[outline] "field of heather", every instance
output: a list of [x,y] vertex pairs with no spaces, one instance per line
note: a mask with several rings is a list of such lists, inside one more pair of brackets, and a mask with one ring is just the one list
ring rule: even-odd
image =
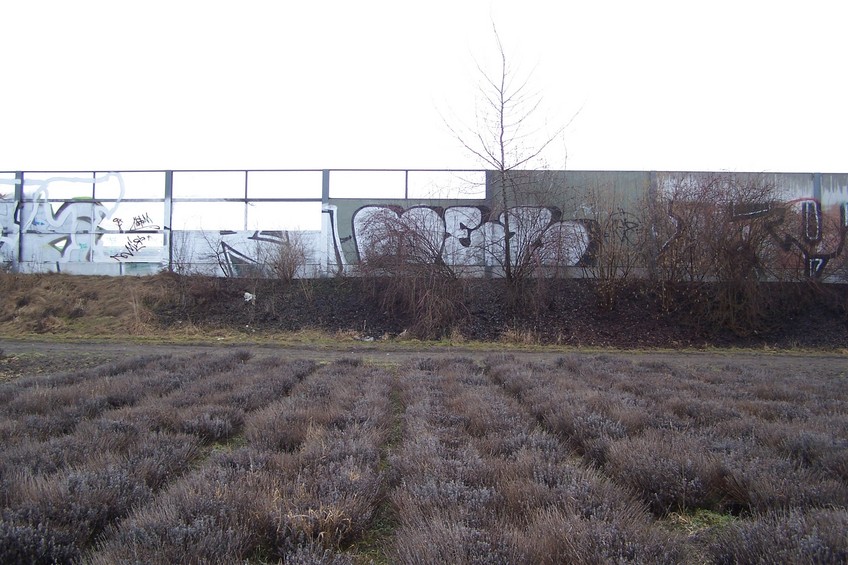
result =
[[798,371],[798,363],[774,364],[767,370],[728,358],[700,364],[610,355],[427,357],[381,363],[359,356],[320,361],[268,352],[232,351],[155,354],[10,378],[0,384],[0,563],[329,563],[579,563],[845,563],[848,559],[848,395],[845,375]]

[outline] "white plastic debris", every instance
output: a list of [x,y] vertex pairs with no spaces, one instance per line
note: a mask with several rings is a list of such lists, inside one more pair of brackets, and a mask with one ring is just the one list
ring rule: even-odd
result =
[[245,292],[244,294],[244,298],[245,302],[254,302],[256,297],[255,295],[249,292]]

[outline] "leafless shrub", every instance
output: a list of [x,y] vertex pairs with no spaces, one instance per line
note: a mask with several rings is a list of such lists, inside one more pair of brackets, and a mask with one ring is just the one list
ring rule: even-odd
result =
[[793,277],[791,273],[783,270],[777,258],[779,248],[771,233],[774,220],[786,212],[776,186],[765,178],[710,174],[706,175],[683,175],[672,179],[653,208],[654,216],[652,220],[659,248],[655,269],[665,306],[673,308],[676,290],[682,289],[693,315],[698,316],[717,327],[728,329],[740,335],[747,335],[764,328],[768,322],[771,297],[763,281]]
[[180,280],[195,273],[196,269],[194,265],[195,259],[195,252],[193,238],[191,232],[173,230],[169,232],[171,240],[170,241],[169,261],[168,270],[179,276]]
[[[584,267],[585,273],[595,281],[594,287],[600,308],[607,310],[614,308],[620,293],[626,286],[638,267],[645,264],[645,251],[648,240],[648,231],[645,227],[645,219],[639,215],[625,210],[627,204],[623,195],[609,187],[594,186],[587,189],[584,207],[591,222],[592,262]],[[636,208],[644,209],[644,205]]]
[[268,244],[259,249],[259,262],[268,277],[286,284],[293,282],[296,278],[308,276],[307,269],[310,251],[308,244],[301,231],[282,231],[279,240]]
[[414,207],[399,216],[393,209],[385,208],[372,215],[360,230],[368,245],[358,267],[361,274],[369,283],[373,297],[383,309],[406,317],[410,322],[409,333],[416,337],[427,338],[439,337],[450,332],[467,314],[464,302],[464,284],[453,268],[442,259],[442,252],[445,236],[444,227],[433,223],[429,214],[417,214]]
[[192,254],[192,260],[195,256],[201,263],[195,263],[193,268],[196,273],[190,277],[192,282],[199,277],[202,272],[205,275],[212,275],[213,279],[219,270],[224,277],[235,277],[240,276],[238,272],[230,263],[227,257],[226,247],[223,242],[223,236],[220,231],[208,231],[200,229],[200,237],[204,242],[203,251],[206,253]]

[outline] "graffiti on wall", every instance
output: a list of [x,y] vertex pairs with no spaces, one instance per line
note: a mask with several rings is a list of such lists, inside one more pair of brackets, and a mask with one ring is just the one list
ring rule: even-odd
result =
[[[844,252],[848,231],[848,175],[777,174],[773,175],[746,173],[731,175],[705,172],[701,173],[667,173],[658,175],[657,188],[674,232],[665,240],[660,242],[659,255],[663,255],[677,241],[709,228],[712,224],[733,226],[742,244],[746,245],[756,222],[763,230],[764,243],[773,246],[770,256],[771,265],[777,269],[799,269],[809,278],[820,278],[829,275],[845,278],[848,262]],[[836,266],[830,268],[836,258],[843,258]]]
[[[125,180],[119,172],[42,177],[24,174],[25,184],[7,172],[0,180],[0,261],[16,263],[21,270],[61,270],[115,274],[127,272],[153,272],[183,260],[180,250],[188,246],[195,250],[189,254],[199,270],[223,276],[237,276],[255,271],[275,248],[284,244],[285,232],[257,230],[220,232],[183,231],[169,232],[166,199],[125,198]],[[515,257],[528,248],[540,266],[592,266],[601,243],[613,236],[635,246],[649,229],[637,223],[639,198],[633,196],[620,211],[621,216],[602,229],[592,220],[568,218],[555,206],[515,206],[506,216],[487,207],[484,200],[467,200],[462,202],[424,201],[413,205],[408,201],[367,201],[339,199],[324,202],[322,231],[307,232],[310,273],[339,274],[385,244],[368,226],[379,221],[403,222],[419,227],[433,260],[495,272],[503,266],[506,245]],[[782,253],[783,266],[800,269],[810,277],[842,277],[848,270],[848,175],[774,174],[767,179],[780,189],[780,203],[729,207],[730,217],[742,233],[753,219],[767,220],[768,237]],[[621,173],[610,177],[609,186],[639,196],[650,186],[650,173]],[[699,178],[700,173],[655,173],[659,198],[677,182]],[[579,195],[583,187],[597,181],[595,173],[579,173],[576,180],[562,171],[562,190]],[[667,211],[672,222],[656,244],[662,250],[677,235],[668,233],[680,228],[677,211],[671,205]],[[595,217],[575,203],[577,217]],[[138,187],[127,173],[131,194]]]
[[314,231],[290,232],[275,230],[251,230],[245,231],[219,230],[210,232],[200,231],[176,231],[173,236],[172,265],[175,270],[184,274],[194,273],[215,276],[235,277],[266,276],[271,274],[275,262],[289,260],[293,263],[296,277],[313,276],[315,266],[320,260],[316,257],[322,232]]
[[14,197],[15,187],[19,181],[16,179],[0,179],[0,263],[12,263],[16,257],[18,241],[18,227],[14,220],[16,204]]
[[434,250],[434,260],[440,260],[449,265],[495,267],[503,264],[504,246],[509,244],[515,258],[525,249],[532,249],[542,266],[585,266],[592,261],[593,228],[590,220],[563,220],[561,211],[557,207],[521,206],[508,209],[510,232],[505,231],[506,219],[505,212],[495,216],[487,206],[414,206],[406,209],[390,205],[366,205],[353,213],[353,237],[358,258],[362,260],[381,248],[380,233],[372,228],[376,224],[400,220],[428,239],[426,247]]
[[[769,233],[784,252],[796,252],[802,256],[806,277],[821,278],[829,263],[842,255],[848,235],[848,202],[844,202],[837,206],[831,206],[828,214],[824,214],[821,202],[813,198],[801,198],[787,202],[790,210],[782,209],[775,220],[768,224]],[[800,226],[794,229],[788,217],[795,219]]]
[[[824,212],[821,202],[815,198],[803,197],[784,202],[739,206],[729,203],[729,220],[738,226],[744,238],[746,230],[746,222],[759,218],[766,218],[765,228],[772,241],[785,253],[801,259],[806,278],[822,278],[826,268],[831,261],[842,256],[848,236],[848,201],[835,206],[830,206],[828,213]],[[674,241],[681,237],[685,226],[685,220],[676,210],[674,201],[669,201],[667,213],[675,227],[674,233],[660,248],[661,255],[669,248]]]
[[[25,197],[17,202],[11,195],[21,179],[4,179],[0,181],[11,188],[10,194],[0,189],[0,227],[2,231],[0,242],[0,258],[6,262],[18,261],[32,270],[64,270],[63,266],[71,264],[123,262],[146,263],[161,263],[165,255],[164,237],[161,233],[162,228],[152,220],[150,213],[137,211],[125,218],[119,214],[124,202],[125,186],[121,173],[110,172],[87,176],[55,176],[47,178],[26,178],[22,191]],[[94,199],[95,193],[107,195],[108,200]],[[103,268],[105,274],[115,274],[115,271]]]

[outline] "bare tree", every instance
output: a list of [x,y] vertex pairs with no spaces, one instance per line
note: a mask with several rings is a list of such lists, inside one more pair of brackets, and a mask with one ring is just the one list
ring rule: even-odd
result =
[[[520,174],[539,162],[545,152],[562,134],[567,124],[548,130],[540,121],[543,98],[539,92],[531,90],[530,80],[533,73],[521,74],[512,66],[497,30],[493,24],[493,33],[497,50],[497,65],[495,71],[487,71],[478,62],[477,69],[479,74],[478,99],[474,123],[470,125],[446,122],[447,127],[463,147],[494,172],[494,181],[487,191],[493,216],[498,219],[503,228],[503,235],[485,241],[485,252],[495,263],[500,265],[510,288],[517,291],[533,273],[538,262],[534,258],[541,244],[541,238],[531,236],[548,226],[537,226],[538,220],[528,217],[529,209],[521,206],[528,203],[528,192],[539,189],[540,184],[526,184],[534,175]],[[516,237],[517,233],[532,234],[528,237]]]

